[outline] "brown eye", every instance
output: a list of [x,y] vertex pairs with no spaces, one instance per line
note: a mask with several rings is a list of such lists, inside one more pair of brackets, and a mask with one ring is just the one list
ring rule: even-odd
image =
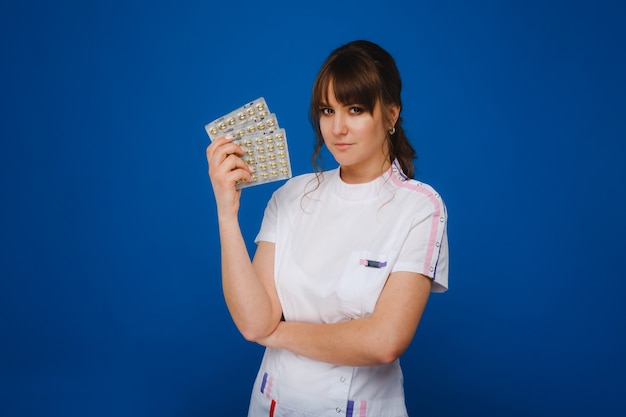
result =
[[320,109],[320,113],[323,115],[329,115],[333,113],[333,110],[331,108],[325,107]]
[[357,106],[353,106],[350,108],[350,112],[354,114],[360,114],[364,112],[364,109],[361,107]]

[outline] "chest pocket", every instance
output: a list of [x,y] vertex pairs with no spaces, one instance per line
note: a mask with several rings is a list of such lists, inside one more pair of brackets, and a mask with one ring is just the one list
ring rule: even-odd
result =
[[352,251],[349,256],[342,274],[337,286],[337,296],[347,317],[352,318],[368,317],[373,312],[375,305],[386,282],[396,257],[392,252]]

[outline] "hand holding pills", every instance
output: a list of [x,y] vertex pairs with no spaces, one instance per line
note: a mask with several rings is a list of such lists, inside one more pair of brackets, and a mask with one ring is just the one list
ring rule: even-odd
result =
[[287,145],[287,139],[285,130],[279,127],[276,115],[271,113],[264,98],[260,97],[207,124],[205,128],[210,140],[214,141],[220,137],[227,137],[232,138],[232,143],[240,146],[243,152],[238,155],[252,171],[249,179],[244,177],[240,178],[235,186],[238,189],[285,179],[291,178],[292,174]]

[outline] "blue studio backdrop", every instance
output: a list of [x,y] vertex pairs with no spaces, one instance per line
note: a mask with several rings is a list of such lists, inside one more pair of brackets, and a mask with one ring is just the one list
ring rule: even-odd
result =
[[[625,383],[626,277],[620,261],[625,248],[626,178],[626,6],[623,1],[484,1],[238,2],[117,0],[98,2],[7,0],[0,7],[0,416],[119,416],[148,417],[244,416],[262,348],[243,340],[233,325],[222,297],[216,215],[205,156],[208,140],[203,124],[263,95],[288,135],[294,175],[309,172],[314,138],[306,116],[314,76],[331,49],[359,37],[379,43],[393,54],[403,75],[404,124],[419,155],[416,175],[442,193],[449,209],[450,291],[432,296],[412,345],[402,359],[408,407],[411,416],[623,416]],[[265,204],[280,182],[242,190],[241,224],[251,253]]]

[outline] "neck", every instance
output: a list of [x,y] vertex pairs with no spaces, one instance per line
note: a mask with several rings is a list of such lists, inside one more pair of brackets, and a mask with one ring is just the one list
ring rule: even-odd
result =
[[340,177],[345,183],[352,184],[366,183],[372,181],[380,176],[390,168],[391,164],[387,159],[382,165],[371,165],[367,167],[348,166],[340,165]]

